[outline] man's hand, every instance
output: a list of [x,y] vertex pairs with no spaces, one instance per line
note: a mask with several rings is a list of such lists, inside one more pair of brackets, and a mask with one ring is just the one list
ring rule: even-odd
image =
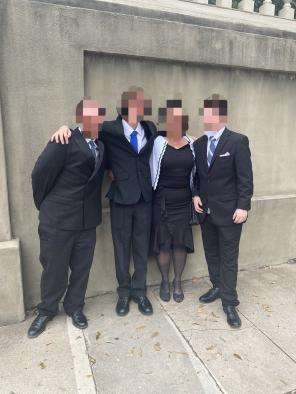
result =
[[199,213],[203,213],[202,202],[199,196],[194,196],[193,199],[194,206],[195,210]]
[[69,140],[68,140],[71,136],[71,132],[68,126],[64,125],[65,126],[62,126],[53,134],[51,138],[51,142],[55,141],[56,143],[67,144],[69,143]]
[[235,224],[240,224],[246,221],[246,220],[248,216],[248,212],[247,210],[237,209],[236,210],[233,216],[233,220]]
[[108,175],[111,181],[115,180],[114,179],[114,176],[112,170],[109,170],[108,173]]

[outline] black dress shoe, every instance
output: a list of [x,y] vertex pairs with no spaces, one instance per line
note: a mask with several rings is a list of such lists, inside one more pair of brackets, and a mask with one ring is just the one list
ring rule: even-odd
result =
[[200,295],[199,301],[203,303],[209,303],[213,302],[219,298],[220,298],[220,289],[216,287],[213,287],[207,292],[201,296]]
[[84,329],[88,327],[88,324],[86,316],[85,316],[81,310],[77,310],[79,311],[75,311],[71,316],[72,318],[72,322],[75,327],[80,329]]
[[241,326],[241,320],[236,310],[235,306],[227,305],[229,306],[223,306],[223,309],[227,316],[227,323],[233,328],[240,328]]
[[153,309],[152,305],[149,300],[146,296],[132,296],[133,300],[138,304],[138,308],[141,313],[145,315],[152,315],[153,313]]
[[127,297],[119,297],[118,302],[117,300],[116,311],[117,315],[122,316],[124,316],[128,314],[129,312],[129,305],[130,297],[126,296]]
[[41,315],[39,314],[34,320],[31,325],[28,331],[28,334],[27,334],[29,338],[35,338],[41,334],[45,329],[47,324],[52,318],[51,316]]
[[164,282],[162,281],[160,286],[159,295],[162,301],[167,302],[169,302],[171,297],[170,292],[170,286],[169,282]]
[[[174,279],[173,284],[174,288],[173,297],[173,298],[175,302],[180,303],[184,300],[184,294],[181,288],[181,281],[177,282]],[[176,284],[178,284],[180,289],[181,289],[181,293],[179,293],[175,292]]]

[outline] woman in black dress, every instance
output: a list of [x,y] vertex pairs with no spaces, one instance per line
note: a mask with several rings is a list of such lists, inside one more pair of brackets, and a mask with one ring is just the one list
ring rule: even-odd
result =
[[163,301],[170,301],[169,271],[172,259],[174,268],[173,297],[176,302],[183,302],[184,294],[181,285],[181,278],[186,263],[187,253],[194,252],[193,236],[190,224],[192,197],[191,184],[195,167],[194,153],[192,145],[193,139],[185,134],[188,123],[188,117],[183,115],[182,104],[181,100],[167,100],[167,107],[159,110],[160,121],[165,120],[167,130],[156,138],[150,161],[152,180],[154,191],[152,230],[152,246],[162,277],[160,289],[160,296]]

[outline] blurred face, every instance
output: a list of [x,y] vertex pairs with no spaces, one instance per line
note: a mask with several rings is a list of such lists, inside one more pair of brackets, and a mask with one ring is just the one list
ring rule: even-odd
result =
[[204,108],[203,110],[203,114],[204,126],[205,130],[219,130],[219,129],[221,125],[226,123],[227,121],[227,116],[223,115],[222,117],[219,113],[219,108]]
[[168,137],[173,136],[179,136],[181,137],[183,133],[182,134],[183,126],[182,128],[183,118],[183,109],[181,108],[167,108],[166,127],[167,135]]
[[105,114],[106,112],[105,108],[100,108],[98,101],[94,100],[83,100],[83,104],[82,115],[78,115],[76,118],[77,123],[83,123],[83,133],[86,138],[90,138],[94,139],[98,138],[99,131],[100,131],[105,118]]
[[145,106],[144,99],[144,92],[142,91],[132,91],[128,93],[128,97],[127,102],[123,103],[123,107],[127,107],[128,111],[127,115],[125,114],[124,113],[123,117],[129,124],[136,124],[141,121],[144,117],[144,110]]

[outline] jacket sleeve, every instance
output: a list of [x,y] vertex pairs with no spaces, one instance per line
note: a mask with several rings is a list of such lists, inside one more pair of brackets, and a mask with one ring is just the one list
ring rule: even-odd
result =
[[235,156],[235,166],[237,182],[237,186],[238,198],[237,207],[238,209],[249,210],[251,209],[251,200],[253,193],[253,175],[251,157],[251,153],[249,147],[249,141],[247,137],[243,136],[238,143]]
[[195,163],[196,167],[195,172],[193,179],[193,183],[192,194],[193,198],[195,196],[199,196],[200,194],[200,181],[198,168],[197,153],[198,155],[196,145],[197,145],[197,141],[196,140],[193,144],[194,151],[195,155]]
[[102,129],[99,134],[98,140],[104,143],[105,148],[104,152],[104,156],[105,168],[107,170],[111,170],[111,166],[109,160],[108,149],[106,141],[106,135],[107,137],[106,130],[106,126],[105,121],[102,126]]
[[45,198],[54,186],[56,181],[64,166],[65,161],[66,157],[66,153],[68,145],[64,145],[53,142],[49,142],[41,154],[38,158],[36,162],[31,175],[32,181],[33,196],[36,208],[39,210],[42,203]]

